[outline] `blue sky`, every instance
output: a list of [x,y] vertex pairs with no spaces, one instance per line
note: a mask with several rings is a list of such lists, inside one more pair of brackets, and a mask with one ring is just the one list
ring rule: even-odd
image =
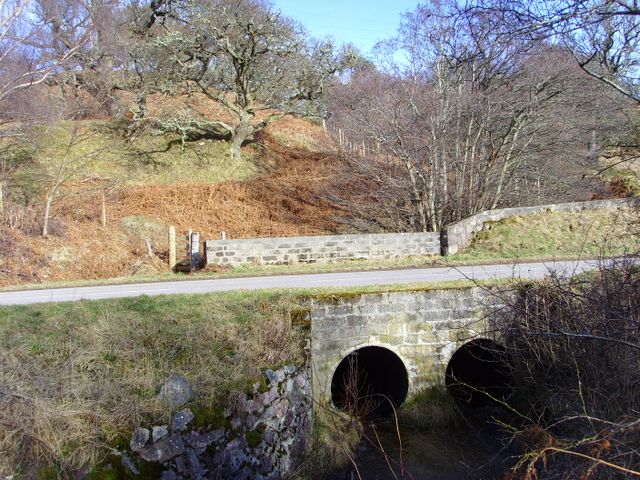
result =
[[386,0],[382,1],[348,0],[318,0],[314,1],[298,0],[273,0],[276,8],[280,10],[283,15],[294,18],[302,23],[312,36],[321,38],[331,35],[340,43],[352,43],[365,54],[369,52],[376,42],[394,35],[399,24],[401,14],[407,11],[413,11],[420,0]]

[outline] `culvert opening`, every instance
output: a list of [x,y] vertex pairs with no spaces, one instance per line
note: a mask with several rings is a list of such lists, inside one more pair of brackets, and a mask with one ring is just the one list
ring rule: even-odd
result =
[[333,375],[331,387],[331,398],[335,407],[361,417],[373,416],[378,417],[390,417],[393,412],[393,407],[397,408],[405,401],[408,391],[408,377],[406,369],[401,359],[392,351],[382,347],[371,346],[361,348],[348,355],[340,362]]
[[512,391],[515,383],[509,355],[503,346],[494,341],[486,339],[480,339],[469,342],[458,349],[450,360],[446,370],[446,385],[449,392],[459,404],[474,407],[484,406],[496,400],[504,401]]

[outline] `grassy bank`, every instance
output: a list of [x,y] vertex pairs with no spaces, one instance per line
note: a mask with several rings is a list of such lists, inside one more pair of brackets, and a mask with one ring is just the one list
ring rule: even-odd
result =
[[521,217],[516,215],[498,222],[485,224],[485,230],[477,232],[470,246],[458,254],[448,257],[451,262],[464,262],[503,259],[511,261],[515,259],[594,258],[604,256],[611,256],[638,251],[640,247],[640,225],[638,221],[638,212],[634,209],[624,208],[619,209],[585,210],[580,212],[562,213],[548,213],[525,217]]
[[215,410],[231,389],[242,389],[262,380],[264,369],[289,364],[301,364],[303,354],[299,334],[291,326],[290,316],[292,297],[282,293],[253,292],[183,296],[146,297],[65,304],[40,305],[0,309],[0,452],[0,473],[3,477],[30,478],[40,470],[53,467],[67,472],[98,463],[107,453],[130,440],[130,433],[141,423],[162,424],[170,413],[156,399],[157,389],[169,377],[180,374],[192,384],[196,393],[196,410],[205,412]]

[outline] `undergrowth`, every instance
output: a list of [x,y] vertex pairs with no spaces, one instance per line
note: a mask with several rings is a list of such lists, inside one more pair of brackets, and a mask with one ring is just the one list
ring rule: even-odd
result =
[[301,466],[292,478],[298,480],[320,480],[352,464],[357,447],[361,439],[362,422],[356,418],[334,409],[326,405],[316,405],[313,432]]
[[428,430],[444,428],[454,428],[459,426],[460,420],[463,416],[455,401],[447,391],[445,386],[439,385],[435,385],[420,392],[403,405],[398,414],[399,420],[401,424],[408,425],[415,428]]
[[617,479],[640,476],[640,455],[637,447],[640,443],[640,341],[640,272],[636,259],[630,258],[607,263],[598,271],[588,272],[572,279],[565,279],[555,276],[523,288],[518,300],[505,313],[506,333],[519,380],[517,392],[511,403],[521,412],[523,427],[516,429],[514,439],[525,450],[510,478],[514,480],[545,478]]

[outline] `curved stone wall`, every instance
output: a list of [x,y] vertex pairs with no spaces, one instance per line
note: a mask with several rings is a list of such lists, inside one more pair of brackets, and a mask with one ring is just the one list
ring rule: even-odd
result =
[[485,222],[502,220],[513,215],[526,216],[552,212],[565,213],[586,210],[595,210],[605,208],[612,208],[631,207],[640,205],[640,198],[615,199],[543,205],[538,206],[509,208],[483,211],[446,227],[441,233],[441,255],[445,256],[455,254],[470,243],[475,232],[481,231]]

